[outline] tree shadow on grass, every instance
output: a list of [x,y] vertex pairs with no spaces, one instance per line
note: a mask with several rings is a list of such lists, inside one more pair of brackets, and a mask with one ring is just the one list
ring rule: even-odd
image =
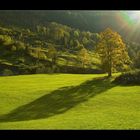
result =
[[17,108],[8,114],[0,116],[0,122],[7,122],[20,121],[31,120],[47,118],[55,115],[63,113],[82,102],[86,101],[90,98],[105,91],[115,86],[109,82],[111,81],[106,77],[101,77],[103,78],[99,78],[88,81],[85,82],[80,85],[76,86],[64,87],[54,91],[35,100],[27,104]]

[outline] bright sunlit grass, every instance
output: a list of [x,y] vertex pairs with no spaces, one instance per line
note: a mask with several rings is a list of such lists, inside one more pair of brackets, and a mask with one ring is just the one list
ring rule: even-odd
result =
[[110,84],[109,80],[101,79],[94,79],[97,77],[102,77],[106,75],[99,75],[91,74],[87,75],[65,74],[51,74],[53,75],[45,74],[39,75],[34,75],[3,77],[0,78],[0,116],[0,129],[139,129],[140,127],[140,99],[140,93],[139,95],[140,87],[138,86],[119,86]]

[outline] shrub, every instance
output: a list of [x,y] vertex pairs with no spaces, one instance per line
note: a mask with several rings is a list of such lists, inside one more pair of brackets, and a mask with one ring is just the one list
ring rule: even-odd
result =
[[51,67],[48,67],[47,69],[47,73],[53,73],[53,71]]
[[5,46],[13,44],[13,41],[11,37],[7,35],[0,35],[0,41],[1,45],[4,45]]
[[16,61],[19,63],[24,63],[25,61],[25,59],[24,58],[20,58]]
[[54,71],[55,73],[59,73],[60,71],[59,67],[56,67]]
[[44,66],[40,66],[42,67],[38,67],[36,70],[36,72],[37,74],[42,73],[46,73],[46,67]]
[[11,51],[16,51],[16,46],[12,45],[11,47]]
[[24,48],[26,48],[24,43],[20,41],[16,41],[15,46],[16,44],[17,50],[21,51],[26,49]]
[[99,74],[103,73],[103,71],[99,69],[98,69],[84,68],[72,66],[68,66],[64,65],[63,66],[59,66],[59,72],[62,73],[66,73],[79,74]]
[[8,69],[4,69],[3,72],[3,76],[8,76],[13,75],[13,74],[12,70]]
[[123,85],[127,84],[125,85],[129,84],[133,85],[134,84],[140,85],[140,71],[132,71],[130,72],[124,73],[116,78],[113,82],[114,83],[121,84],[125,84]]

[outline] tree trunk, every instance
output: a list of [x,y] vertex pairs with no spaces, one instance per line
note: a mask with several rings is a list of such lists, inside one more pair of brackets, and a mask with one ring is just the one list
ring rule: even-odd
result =
[[108,73],[108,77],[111,77],[112,75],[112,59],[110,53],[109,54],[109,66]]
[[110,62],[108,72],[108,77],[111,77],[112,75],[112,62],[110,58]]
[[108,72],[108,77],[111,77],[112,75],[111,67]]
[[82,67],[85,68],[85,65],[83,61],[82,63]]

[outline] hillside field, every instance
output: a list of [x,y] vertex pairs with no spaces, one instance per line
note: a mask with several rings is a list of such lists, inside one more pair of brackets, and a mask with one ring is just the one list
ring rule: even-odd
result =
[[35,74],[33,75],[26,75],[12,76],[0,77],[0,129],[140,129],[140,86],[124,86],[116,85],[111,83],[112,79],[107,79],[105,74]]

